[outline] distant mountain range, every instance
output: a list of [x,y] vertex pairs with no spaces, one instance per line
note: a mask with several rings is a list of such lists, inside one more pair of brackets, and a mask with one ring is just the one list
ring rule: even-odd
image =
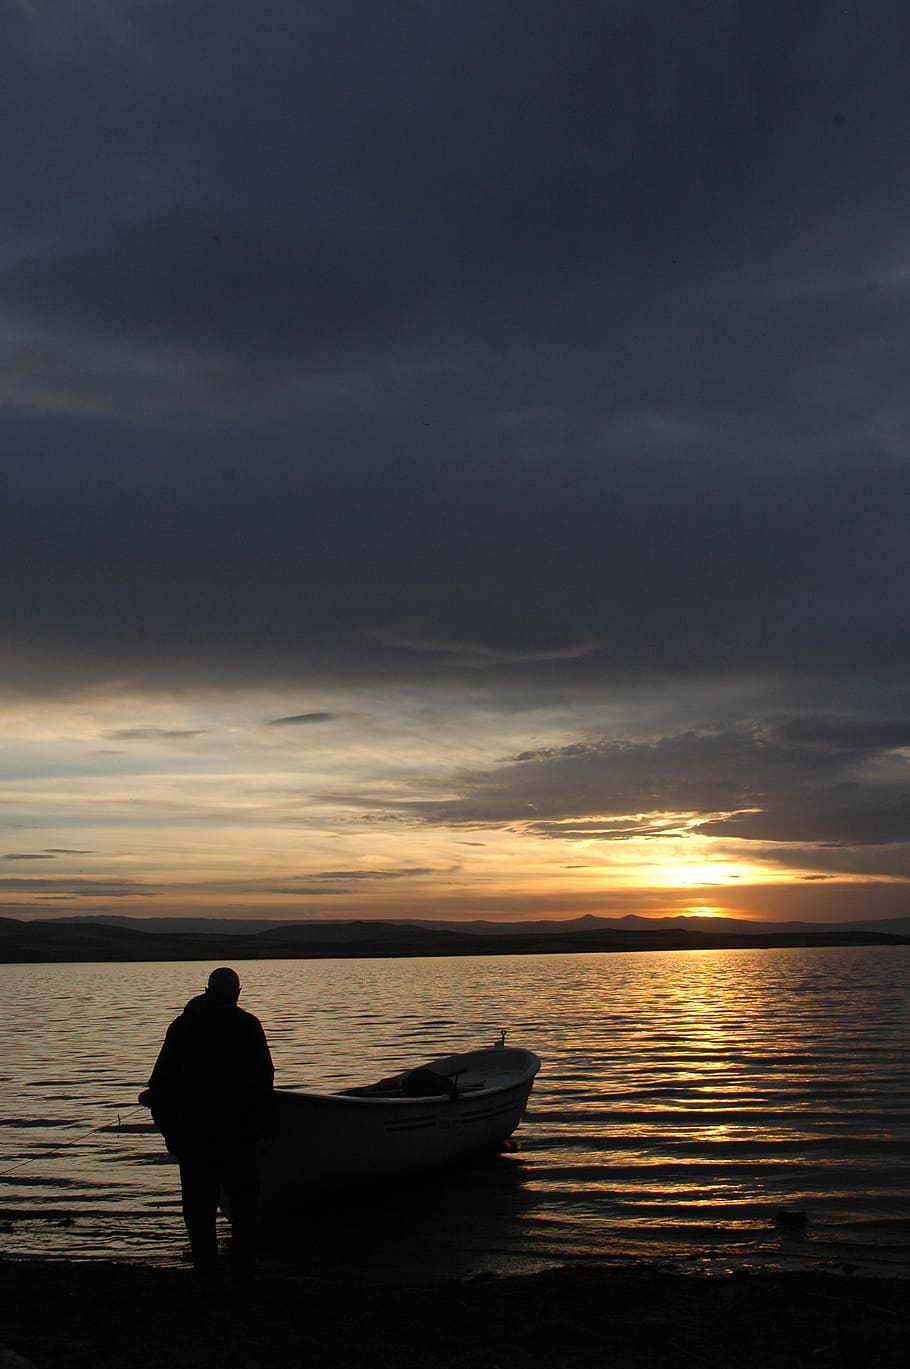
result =
[[293,935],[311,936],[322,939],[327,933],[345,940],[372,936],[378,928],[414,928],[470,935],[562,934],[603,930],[652,932],[660,930],[712,931],[735,935],[751,935],[784,932],[797,933],[875,932],[903,936],[910,936],[910,916],[877,920],[854,920],[836,923],[757,921],[736,918],[683,916],[652,918],[631,914],[616,918],[605,918],[590,914],[563,920],[532,920],[501,922],[482,920],[459,921],[420,919],[396,919],[339,921],[335,920],[311,920],[290,922],[286,920],[209,918],[147,918],[115,915],[105,916],[78,916],[48,919],[51,924],[86,924],[114,926],[151,933],[185,933],[254,934],[282,929]]
[[200,960],[468,955],[691,949],[756,946],[910,944],[910,917],[875,921],[862,920],[836,924],[755,922],[725,918],[649,918],[633,915],[612,919],[588,915],[564,921],[549,920],[502,923],[487,921],[316,921],[294,922],[190,918],[138,918],[114,915],[30,920],[0,918],[0,962]]
[[836,923],[761,921],[732,918],[683,916],[654,918],[631,914],[613,919],[587,914],[572,919],[508,921],[472,920],[465,921],[417,919],[300,920],[243,919],[188,917],[140,917],[124,915],[80,916],[59,917],[40,920],[50,925],[91,925],[114,926],[151,933],[207,933],[252,934],[283,929],[293,934],[323,936],[326,932],[347,939],[371,934],[376,928],[419,928],[473,935],[560,934],[601,930],[642,931],[694,929],[740,935],[749,935],[784,931],[789,933],[876,932],[897,935],[910,935],[910,916],[876,920],[859,919]]

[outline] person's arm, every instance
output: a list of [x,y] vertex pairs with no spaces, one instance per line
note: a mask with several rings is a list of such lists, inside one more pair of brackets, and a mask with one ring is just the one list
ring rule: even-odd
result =
[[180,1031],[178,1022],[173,1022],[169,1028],[150,1077],[147,1090],[142,1099],[150,1109],[155,1124],[166,1136],[178,1128],[179,1122],[177,1106],[178,1092],[180,1045]]
[[265,1033],[257,1019],[253,1047],[253,1076],[261,1093],[261,1102],[259,1110],[258,1130],[261,1137],[274,1136],[279,1127],[278,1114],[273,1091],[274,1075],[274,1067]]

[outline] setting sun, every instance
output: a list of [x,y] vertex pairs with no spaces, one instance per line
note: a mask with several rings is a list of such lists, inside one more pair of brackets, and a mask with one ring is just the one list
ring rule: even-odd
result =
[[754,877],[755,871],[750,867],[725,860],[711,861],[677,862],[662,868],[658,874],[658,880],[663,885],[674,887],[696,887],[728,884],[746,877]]

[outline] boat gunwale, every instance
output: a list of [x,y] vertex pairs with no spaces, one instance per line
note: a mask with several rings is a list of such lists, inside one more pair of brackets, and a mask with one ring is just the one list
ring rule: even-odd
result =
[[[284,1099],[308,1102],[359,1106],[363,1105],[402,1108],[465,1104],[480,1100],[487,1100],[497,1095],[527,1086],[529,1091],[542,1063],[534,1052],[510,1046],[508,1050],[521,1054],[527,1058],[524,1068],[515,1070],[512,1078],[487,1086],[457,1093],[453,1096],[444,1093],[415,1096],[408,1096],[392,1092],[356,1093],[317,1089],[303,1089],[290,1086],[276,1086],[275,1094]],[[440,1057],[440,1062],[460,1058],[456,1056]],[[437,1062],[431,1062],[423,1068],[432,1069]]]

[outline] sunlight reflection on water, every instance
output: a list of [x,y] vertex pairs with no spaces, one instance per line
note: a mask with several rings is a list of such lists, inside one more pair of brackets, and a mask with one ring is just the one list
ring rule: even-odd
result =
[[[370,1205],[340,1202],[308,1219],[303,1252],[290,1232],[275,1240],[280,1257],[344,1264],[398,1261],[402,1268],[526,1268],[564,1259],[709,1261],[730,1264],[828,1261],[904,1270],[910,1242],[910,1071],[906,1059],[909,947],[341,961],[259,961],[240,963],[245,1006],[264,1021],[281,1085],[332,1087],[372,1079],[443,1053],[491,1042],[501,1025],[544,1060],[515,1151],[414,1187],[411,1201],[392,1194],[394,1223],[380,1193]],[[203,984],[209,967],[198,963],[0,966],[6,1012],[2,1030],[3,1104],[0,1113],[0,1245],[4,1252],[171,1261],[182,1243],[175,1173],[135,1097],[145,1083],[168,1022]],[[781,1233],[772,1220],[779,1209],[796,1207],[810,1214],[807,1231]]]

